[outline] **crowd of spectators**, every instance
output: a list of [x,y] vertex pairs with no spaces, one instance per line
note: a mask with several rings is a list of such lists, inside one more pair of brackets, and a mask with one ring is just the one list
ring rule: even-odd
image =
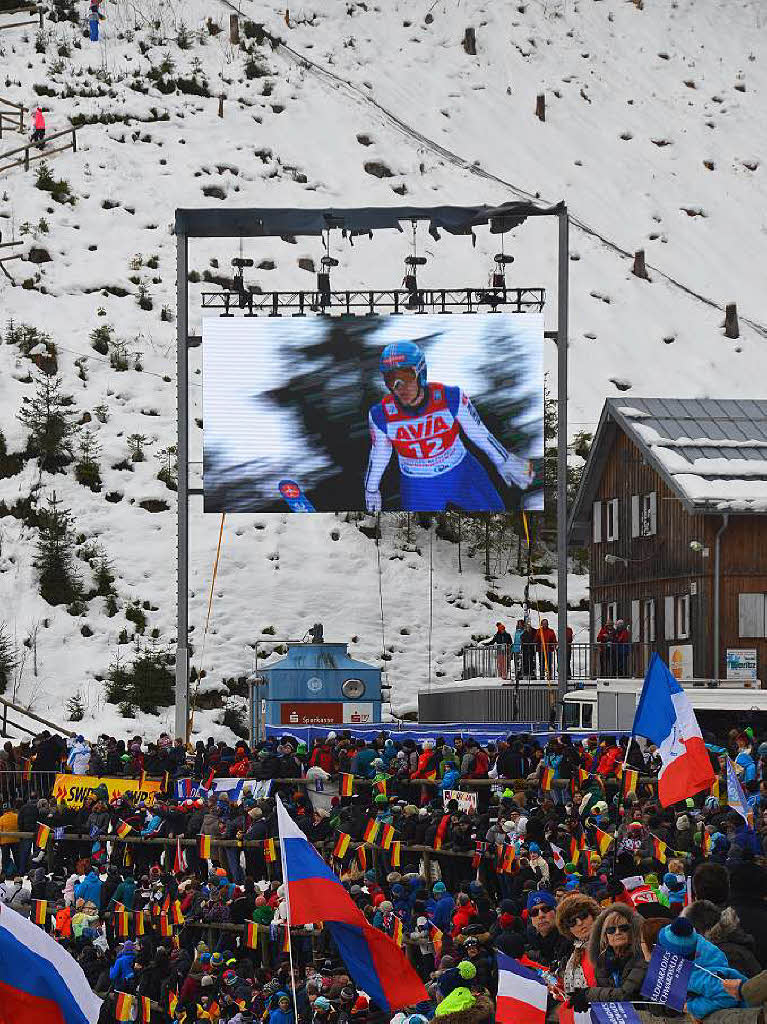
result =
[[[658,805],[655,784],[657,753],[611,736],[574,741],[570,736],[514,736],[492,744],[458,736],[408,740],[382,734],[371,742],[332,732],[308,746],[287,734],[254,745],[201,742],[189,747],[164,734],[154,743],[103,736],[91,745],[81,736],[67,742],[44,732],[29,743],[6,742],[1,756],[0,900],[28,916],[46,900],[45,926],[80,962],[93,989],[104,997],[102,1020],[113,1020],[117,992],[150,998],[154,1020],[343,1024],[391,1020],[353,981],[322,925],[292,930],[292,973],[285,940],[286,909],[279,856],[274,795],[279,792],[291,815],[332,864],[370,923],[400,942],[427,986],[428,1000],[396,1017],[411,1024],[480,1024],[494,1020],[498,950],[532,967],[549,985],[549,1019],[557,1020],[564,1006],[580,1012],[596,1002],[634,1002],[643,1020],[680,1017],[663,1005],[650,1006],[640,992],[652,950],[658,944],[695,961],[687,992],[687,1013],[695,1020],[758,1024],[767,992],[767,870],[767,745],[747,730],[705,739],[721,785],[668,809]],[[727,805],[723,766],[731,757],[749,799],[753,828]],[[53,793],[53,779],[66,772],[95,775],[91,792],[74,806]],[[141,775],[163,779],[154,800],[137,800],[130,790],[111,795],[106,780]],[[627,792],[621,774],[624,766],[638,771],[636,790]],[[341,775],[356,777],[352,796],[340,796]],[[394,842],[384,850],[380,837],[384,825],[392,825]],[[349,836],[348,848],[337,859],[339,837]],[[257,924],[257,942],[248,937],[248,923]],[[41,824],[51,832],[38,846]],[[378,836],[366,843],[371,820]]]

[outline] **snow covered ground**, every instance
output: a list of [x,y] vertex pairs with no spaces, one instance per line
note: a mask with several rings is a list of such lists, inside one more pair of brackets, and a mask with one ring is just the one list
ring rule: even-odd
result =
[[[81,619],[41,601],[32,562],[37,530],[9,514],[0,519],[0,617],[25,656],[18,698],[57,719],[76,690],[87,703],[85,731],[125,726],[99,682],[116,653],[129,601],[149,602],[147,627],[173,643],[175,611],[175,496],[157,476],[160,452],[175,442],[175,322],[160,317],[175,313],[174,208],[181,206],[319,206],[501,202],[524,194],[567,203],[572,216],[570,431],[593,430],[605,395],[763,397],[767,363],[764,298],[767,123],[764,118],[766,13],[760,0],[644,0],[521,0],[502,4],[470,0],[321,0],[296,6],[240,0],[243,49],[227,42],[231,5],[215,0],[180,4],[120,0],[107,4],[102,43],[92,45],[71,22],[47,23],[43,36],[19,28],[0,33],[1,96],[18,103],[44,102],[50,133],[84,115],[77,150],[50,159],[52,174],[69,182],[76,205],[59,205],[20,168],[0,172],[0,229],[4,241],[22,237],[24,255],[45,248],[50,262],[8,262],[15,284],[0,274],[0,314],[50,333],[67,391],[97,429],[103,487],[96,495],[67,474],[41,474],[33,460],[0,484],[6,507],[32,494],[41,505],[54,489],[86,540],[100,543],[116,568],[119,612],[107,617],[103,598],[93,598]],[[353,525],[333,516],[229,516],[204,659],[208,685],[250,671],[258,638],[300,636],[319,619],[329,639],[350,640],[354,655],[376,661],[382,646],[376,546]],[[401,536],[387,524],[380,551],[388,670],[395,710],[408,708],[426,679],[429,605],[428,534],[418,533],[419,554],[403,551]],[[456,546],[437,539],[433,555],[433,670],[458,678],[460,646],[520,611],[488,600],[487,591],[520,600],[524,581],[510,574],[486,584],[481,557],[467,558],[458,576]],[[312,287],[313,277],[297,261],[323,255],[320,240],[191,244],[190,270],[230,275],[233,255],[256,259],[248,280],[264,288]],[[350,243],[331,238],[337,285],[398,285],[410,235],[393,232]],[[444,286],[486,282],[499,239],[479,230],[474,249],[469,238],[418,239],[429,259],[420,283]],[[556,289],[555,225],[528,222],[505,240],[516,260],[508,283]],[[220,522],[194,507],[190,612],[197,669]],[[0,345],[0,428],[12,453],[26,442],[17,410],[33,389],[30,360],[13,344]],[[130,367],[120,372],[91,347],[90,332],[110,324]],[[273,49],[245,37],[244,18],[259,20],[286,45]],[[742,337],[725,339],[720,305],[737,301]],[[125,469],[128,435],[144,434],[147,460]],[[199,713],[195,726],[223,735],[220,709]],[[646,251],[650,282],[632,276],[629,252]],[[170,79],[207,84],[208,97],[174,91]],[[197,363],[192,376],[193,416],[201,416],[201,374]],[[199,284],[192,287],[190,331],[200,333]],[[468,56],[460,43],[468,26],[476,30],[477,56]],[[555,394],[555,347],[549,342],[544,356]],[[0,144],[0,160],[22,140],[9,131]],[[201,460],[201,431],[192,424],[192,460]],[[576,639],[586,640],[586,615],[573,613]],[[586,595],[586,579],[574,577],[570,602]],[[546,122],[533,116],[537,94],[546,94]],[[135,727],[157,728],[139,715]]]

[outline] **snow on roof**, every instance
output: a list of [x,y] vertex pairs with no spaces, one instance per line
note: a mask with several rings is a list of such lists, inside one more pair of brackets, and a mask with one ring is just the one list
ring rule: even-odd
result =
[[767,511],[767,401],[727,399],[634,399],[631,408],[610,399],[605,408],[642,450],[675,491],[693,507],[713,511]]

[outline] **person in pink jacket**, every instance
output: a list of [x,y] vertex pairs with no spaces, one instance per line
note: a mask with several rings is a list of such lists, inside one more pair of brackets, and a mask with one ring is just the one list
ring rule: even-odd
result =
[[46,125],[44,116],[41,108],[39,105],[35,111],[33,119],[34,129],[32,137],[32,141],[40,143],[41,149],[45,140]]

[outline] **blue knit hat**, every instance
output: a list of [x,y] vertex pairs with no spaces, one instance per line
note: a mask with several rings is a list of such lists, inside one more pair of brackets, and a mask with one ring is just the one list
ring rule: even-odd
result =
[[446,892],[446,887],[444,883],[438,880],[433,887],[433,893],[441,893]]
[[537,905],[542,904],[552,909],[556,909],[556,898],[550,893],[543,890],[529,892],[527,903],[527,909],[528,913]]
[[667,926],[662,929],[657,937],[660,945],[681,956],[694,956],[697,946],[698,935],[688,918],[678,917]]

